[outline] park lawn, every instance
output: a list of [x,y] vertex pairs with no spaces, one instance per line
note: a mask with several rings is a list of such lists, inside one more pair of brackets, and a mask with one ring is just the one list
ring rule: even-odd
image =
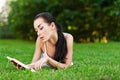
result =
[[28,70],[17,70],[6,58],[6,56],[10,56],[15,58],[25,63],[26,64],[30,63],[34,52],[35,46],[35,42],[26,41],[18,40],[0,40],[0,80],[120,80],[120,42],[110,42],[106,44],[102,43],[74,43],[73,56],[73,61],[74,65],[73,66],[66,69],[61,69],[57,70],[50,68],[44,68],[34,73]]

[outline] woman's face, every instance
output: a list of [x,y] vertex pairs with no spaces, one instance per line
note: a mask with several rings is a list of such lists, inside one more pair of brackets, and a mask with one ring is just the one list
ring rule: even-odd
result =
[[51,36],[53,32],[52,25],[45,22],[45,20],[43,18],[39,18],[35,20],[34,23],[34,28],[37,33],[37,34],[43,42],[44,42],[50,39]]

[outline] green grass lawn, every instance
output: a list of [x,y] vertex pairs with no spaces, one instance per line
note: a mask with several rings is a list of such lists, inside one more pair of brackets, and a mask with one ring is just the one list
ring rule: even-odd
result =
[[20,40],[0,40],[0,80],[120,80],[120,42],[109,42],[108,44],[98,43],[86,43],[88,44],[81,43],[83,44],[74,43],[74,47],[73,60],[74,65],[73,66],[66,69],[57,70],[49,68],[44,68],[34,73],[28,70],[17,70],[6,58],[6,56],[10,56],[15,58],[27,64],[31,62],[34,51],[35,46],[35,42],[24,41]]

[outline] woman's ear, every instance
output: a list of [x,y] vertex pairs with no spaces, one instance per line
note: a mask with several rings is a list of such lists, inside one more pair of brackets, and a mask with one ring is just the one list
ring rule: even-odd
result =
[[54,29],[55,29],[55,23],[53,21],[51,24],[51,28]]

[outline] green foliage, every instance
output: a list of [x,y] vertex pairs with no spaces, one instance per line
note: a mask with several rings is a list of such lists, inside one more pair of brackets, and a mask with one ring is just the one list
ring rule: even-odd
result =
[[34,73],[30,72],[32,71],[22,70],[17,70],[6,58],[6,56],[10,56],[15,58],[25,63],[26,64],[30,63],[33,55],[35,42],[28,42],[20,40],[0,40],[0,76],[0,80],[19,80],[17,79],[24,80],[36,80],[34,79],[41,80],[120,80],[120,54],[119,56],[120,50],[120,43],[118,42],[111,42],[107,44],[98,43],[78,44],[75,43],[74,45],[73,54],[73,61],[74,65],[73,66],[66,69],[57,70],[49,68],[44,68]]
[[[120,40],[120,23],[119,25],[120,17],[120,0],[75,0],[77,1],[72,0],[68,1],[69,0],[60,1],[62,0],[16,0],[18,1],[11,2],[10,7],[11,5],[11,11],[9,15],[9,20],[8,22],[10,27],[14,30],[15,36],[19,38],[30,39],[35,39],[35,35],[33,27],[33,20],[35,15],[41,12],[47,11],[51,13],[62,26],[64,31],[73,34],[75,41],[83,41],[88,42],[93,41],[95,42],[96,40],[100,41],[104,37],[105,37],[112,40]],[[98,33],[93,35],[94,31]]]
[[0,40],[2,38],[7,39],[9,38],[13,38],[11,30],[10,30],[8,26],[7,28],[7,24],[4,22],[0,22]]

